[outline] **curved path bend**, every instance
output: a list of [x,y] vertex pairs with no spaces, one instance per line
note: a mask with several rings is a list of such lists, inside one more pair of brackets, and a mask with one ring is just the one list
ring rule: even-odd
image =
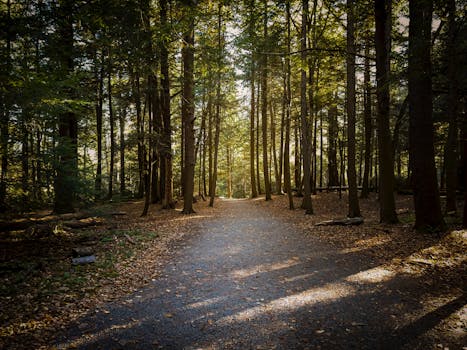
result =
[[385,272],[357,252],[344,252],[325,244],[295,228],[284,219],[272,217],[270,212],[250,200],[233,200],[222,203],[226,214],[222,217],[208,218],[194,223],[197,233],[185,242],[171,261],[166,265],[160,278],[145,288],[119,301],[108,304],[106,313],[99,312],[81,320],[69,329],[66,342],[58,347],[76,346],[81,349],[361,349],[400,348],[416,335],[418,328],[401,330],[398,320],[403,313],[422,307],[416,300],[404,301],[397,289],[412,288],[409,280],[385,279]]

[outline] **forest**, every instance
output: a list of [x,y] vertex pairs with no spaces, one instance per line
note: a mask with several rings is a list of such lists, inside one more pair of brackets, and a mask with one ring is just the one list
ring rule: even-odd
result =
[[[181,225],[187,232],[198,226],[181,223],[205,216],[242,215],[236,208],[249,198],[257,208],[271,208],[270,217],[288,215],[289,222],[330,225],[345,224],[358,235],[365,231],[368,221],[377,230],[408,232],[419,243],[436,241],[467,227],[467,48],[466,3],[458,0],[245,0],[233,2],[221,0],[4,0],[0,1],[0,243],[0,276],[8,281],[0,290],[0,300],[8,301],[33,274],[41,281],[49,263],[52,246],[70,250],[91,230],[100,243],[139,248],[158,238],[144,233],[150,225]],[[12,319],[13,309],[0,316],[0,344],[22,346]],[[145,226],[134,230],[121,229],[126,221]],[[81,267],[100,274],[109,266]],[[40,263],[23,262],[25,256],[39,256]],[[50,299],[40,297],[35,304],[50,305]],[[76,270],[62,270],[67,282]],[[19,269],[22,280],[12,277]],[[465,293],[458,300],[465,305]],[[53,287],[62,288],[63,279]]]
[[416,227],[442,227],[443,214],[458,212],[456,196],[465,190],[465,24],[463,20],[465,8],[453,1],[423,1],[410,12],[408,1],[383,2],[374,9],[371,1],[344,2],[338,1],[287,2],[201,3],[161,1],[156,3],[148,1],[2,1],[2,80],[0,205],[3,212],[22,212],[49,207],[61,214],[102,201],[145,198],[147,206],[157,202],[170,209],[177,198],[185,200],[184,211],[190,213],[194,193],[213,202],[216,195],[228,197],[254,197],[264,194],[267,201],[273,192],[303,196],[302,208],[312,214],[311,193],[338,188],[349,192],[349,216],[359,216],[358,197],[365,198],[370,191],[379,191],[382,222],[396,222],[393,191],[413,191],[416,210]]

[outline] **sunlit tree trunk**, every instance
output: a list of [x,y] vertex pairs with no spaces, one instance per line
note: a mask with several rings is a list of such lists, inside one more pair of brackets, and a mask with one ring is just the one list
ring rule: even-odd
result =
[[221,99],[221,72],[223,48],[222,18],[222,5],[220,2],[218,5],[218,43],[217,41],[218,47],[217,66],[216,89],[216,100],[215,125],[214,148],[213,173],[212,180],[210,184],[210,199],[209,206],[213,207],[216,193],[218,170],[217,172],[218,162],[219,141],[220,137],[220,121]]
[[188,17],[188,27],[183,37],[184,45],[182,50],[183,72],[182,112],[183,125],[184,129],[184,165],[183,170],[184,174],[183,179],[184,184],[183,188],[184,206],[182,212],[186,214],[193,213],[194,174],[195,162],[195,146],[194,123],[195,119],[194,112],[194,28],[195,28],[193,11],[195,7],[194,3],[190,2]]
[[[256,198],[258,195],[255,172],[255,113],[256,109],[255,102],[255,56],[252,50],[251,56],[250,79],[250,172],[251,194],[252,198]],[[253,12],[255,5],[255,0],[251,0],[250,5],[250,20],[249,27],[250,39],[253,40],[255,30],[253,18],[254,18]]]
[[[268,77],[267,73],[268,67],[268,60],[267,55],[263,54],[262,56],[261,77],[261,107],[262,129],[262,136],[263,166],[263,170],[265,189],[265,200],[271,200],[271,188],[269,171],[268,156],[267,123],[268,92],[268,88],[267,81]],[[264,44],[265,46],[268,39],[268,7],[267,0],[264,0],[263,28]]]
[[284,184],[286,192],[288,197],[289,203],[289,209],[294,210],[294,205],[291,186],[290,159],[290,124],[291,92],[291,78],[290,80],[291,72],[290,57],[291,35],[290,24],[291,20],[290,11],[290,0],[286,0],[286,11],[287,33],[287,44],[286,67],[285,90],[286,107],[285,128],[284,160]]

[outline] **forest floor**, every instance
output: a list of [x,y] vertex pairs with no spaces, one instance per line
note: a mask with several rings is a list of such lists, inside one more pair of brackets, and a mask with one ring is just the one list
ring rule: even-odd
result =
[[[195,204],[196,215],[180,215],[180,209],[167,212],[154,205],[147,217],[141,219],[142,201],[102,206],[94,210],[100,221],[96,227],[70,230],[59,227],[46,237],[29,237],[23,232],[0,234],[0,349],[64,348],[101,349],[200,349],[333,349],[338,348],[373,349],[377,348],[438,349],[467,349],[466,264],[467,231],[458,229],[456,217],[451,219],[451,230],[442,235],[416,233],[412,228],[413,221],[412,198],[400,195],[397,200],[400,225],[378,225],[378,206],[375,196],[360,202],[365,223],[359,226],[314,226],[317,222],[346,216],[346,198],[339,200],[337,193],[323,193],[313,197],[316,215],[307,216],[300,210],[288,211],[286,196],[275,196],[273,200],[218,200],[212,209],[203,200]],[[74,267],[71,263],[71,249],[83,245],[92,247],[98,260],[93,264]],[[116,210],[123,211],[126,215],[108,215]],[[296,208],[302,200],[295,198]]]

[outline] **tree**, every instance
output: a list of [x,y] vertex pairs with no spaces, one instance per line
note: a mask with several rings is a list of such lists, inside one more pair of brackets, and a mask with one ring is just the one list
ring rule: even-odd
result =
[[364,137],[365,141],[364,158],[364,170],[362,182],[361,198],[368,198],[369,192],[369,179],[371,163],[371,158],[372,132],[373,134],[372,125],[372,108],[371,93],[370,70],[369,49],[370,41],[371,40],[367,39],[365,47],[364,74]]
[[[56,174],[54,184],[55,197],[54,202],[54,213],[65,213],[74,211],[74,202],[76,191],[78,156],[77,152],[78,130],[78,122],[75,112],[71,109],[64,108],[64,111],[60,112],[58,118],[58,132],[59,134],[58,145],[56,149],[58,160],[56,166]],[[74,50],[73,17],[73,6],[74,2],[69,0],[61,0],[57,10],[58,38],[57,53],[58,60],[57,65],[58,72],[57,76],[64,78],[70,84],[72,78],[74,67],[73,48]],[[65,92],[66,96],[69,100],[73,100],[73,91],[72,87],[68,87]]]
[[398,222],[395,208],[393,158],[391,136],[389,126],[389,112],[390,105],[389,82],[390,67],[391,37],[391,26],[392,0],[375,1],[375,21],[376,29],[375,33],[376,53],[376,70],[377,92],[377,119],[379,159],[379,184],[380,214],[380,222],[385,223],[394,223]]
[[434,146],[432,110],[433,103],[432,96],[431,61],[431,32],[432,10],[433,5],[432,0],[411,0],[409,4],[409,14],[410,18],[409,31],[409,69],[408,73],[409,91],[409,146],[412,175],[411,181],[414,193],[415,216],[416,214],[415,228],[419,230],[438,230],[444,228],[444,222],[441,212],[439,194],[434,157]]
[[284,184],[286,192],[288,197],[289,203],[289,209],[294,210],[294,205],[291,186],[290,159],[290,125],[291,93],[291,81],[290,76],[291,76],[290,53],[290,45],[291,41],[290,24],[291,20],[290,11],[290,0],[286,0],[286,12],[287,34],[287,48],[285,80],[285,96],[286,108],[285,131],[284,158]]
[[308,0],[302,0],[302,14],[301,35],[300,39],[301,43],[301,68],[300,99],[301,131],[302,155],[303,169],[304,195],[302,203],[302,209],[305,209],[306,214],[313,214],[313,210],[311,196],[311,127],[308,115],[308,109],[306,93],[307,83],[307,79],[305,67],[306,63],[307,37],[308,2]]
[[354,27],[354,0],[347,0],[347,54],[346,58],[347,74],[347,101],[346,105],[348,122],[348,138],[347,142],[348,154],[348,169],[349,207],[348,217],[358,217],[361,215],[359,205],[355,162],[356,164],[356,145],[355,134],[356,114],[355,107],[356,103],[355,86],[355,50]]
[[[255,100],[255,58],[254,49],[252,45],[251,54],[250,83],[250,150],[250,171],[251,193],[252,198],[256,198],[258,195],[256,184],[255,169],[255,115],[256,111]],[[253,42],[255,35],[254,9],[255,5],[255,0],[251,0],[249,10],[250,14],[249,23],[249,30],[250,40]]]
[[182,117],[184,132],[184,156],[183,171],[184,175],[183,180],[183,185],[184,189],[183,193],[184,201],[183,213],[188,214],[193,213],[194,174],[195,162],[195,143],[194,124],[195,120],[194,109],[194,30],[195,27],[194,16],[195,3],[190,0],[189,5],[185,8],[187,19],[187,27],[184,33],[183,38],[182,58],[183,66],[183,80],[182,103]]
[[[269,174],[268,151],[267,125],[268,89],[268,59],[267,54],[263,53],[262,57],[261,68],[261,107],[262,136],[263,167],[263,172],[265,188],[265,197],[266,201],[271,200],[271,187]],[[268,5],[267,0],[264,0],[263,29],[263,37],[265,48],[268,36]]]
[[162,203],[163,208],[174,208],[173,195],[173,186],[172,141],[171,112],[170,105],[170,81],[169,70],[168,47],[169,41],[167,37],[168,26],[167,25],[167,0],[160,0],[160,20],[162,29],[166,35],[161,38],[159,42],[161,79],[161,95],[160,99],[161,103],[161,110],[163,122],[163,131],[162,148],[163,146],[161,169],[161,183],[164,178],[162,189],[163,196]]

